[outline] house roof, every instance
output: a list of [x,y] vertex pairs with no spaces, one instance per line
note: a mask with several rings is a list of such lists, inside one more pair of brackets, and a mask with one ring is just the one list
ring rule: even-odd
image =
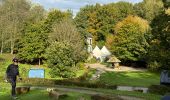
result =
[[115,63],[118,62],[122,62],[114,56],[110,58],[107,62],[111,62]]
[[111,54],[111,53],[104,45],[103,48],[102,47],[101,51],[103,54],[103,56],[110,56]]
[[92,52],[94,57],[99,58],[102,56],[102,53],[98,46],[96,46]]
[[90,33],[87,33],[86,36],[86,38],[92,38],[94,36]]

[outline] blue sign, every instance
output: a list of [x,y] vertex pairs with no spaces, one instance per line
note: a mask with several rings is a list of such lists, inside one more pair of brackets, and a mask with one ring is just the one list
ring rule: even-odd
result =
[[45,70],[43,69],[30,69],[29,72],[29,78],[45,78]]

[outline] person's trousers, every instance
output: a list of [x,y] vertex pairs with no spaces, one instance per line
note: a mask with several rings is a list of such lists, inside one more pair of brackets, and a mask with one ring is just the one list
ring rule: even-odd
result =
[[16,90],[15,92],[16,86],[16,77],[9,77],[9,82],[11,83],[12,91],[11,92],[12,96],[15,96],[16,94]]

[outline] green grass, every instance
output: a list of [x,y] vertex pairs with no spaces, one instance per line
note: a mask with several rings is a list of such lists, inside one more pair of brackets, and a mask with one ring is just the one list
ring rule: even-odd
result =
[[107,94],[111,94],[118,95],[127,96],[141,98],[145,100],[160,100],[162,96],[160,95],[152,94],[148,93],[144,93],[132,91],[121,91],[115,90],[101,89],[95,89],[95,91],[96,91],[100,92],[98,91],[103,92]]
[[[48,96],[48,92],[47,92],[43,90],[35,90],[33,91],[28,92],[30,93],[25,94],[17,95],[20,99],[21,100],[50,100],[50,98]],[[0,100],[11,100],[11,96],[9,91],[11,90],[9,90],[5,92],[0,92],[3,94],[1,95],[0,96]]]
[[[89,90],[98,92],[103,93],[107,95],[116,96],[114,97],[121,96],[127,96],[132,97],[141,98],[145,100],[160,100],[162,96],[161,95],[157,95],[148,93],[132,92],[126,91],[110,90],[106,89],[87,89],[85,90]],[[21,100],[51,100],[53,99],[49,98],[48,93],[46,90],[31,90],[29,93],[25,94],[18,95],[18,96],[20,99]],[[90,95],[78,93],[79,92],[67,92],[65,93],[69,96],[59,100],[80,100],[80,98],[85,98],[85,100],[91,100]],[[0,93],[0,100],[10,100],[11,98],[10,93],[10,89],[9,87],[7,88],[1,88]]]
[[[48,92],[45,90],[31,90],[31,91],[25,94],[21,94],[16,96],[19,97],[19,100],[52,100],[54,99],[50,98]],[[64,98],[58,99],[61,100],[79,100],[81,98],[85,98],[85,100],[91,100],[89,95],[77,93],[75,92],[70,92],[66,93],[68,96]],[[10,89],[8,88],[3,88],[5,89],[1,89],[0,92],[0,100],[11,100]]]
[[110,72],[102,74],[99,80],[102,84],[103,83],[111,85],[118,85],[133,86],[138,86],[147,87],[151,85],[154,85],[159,84],[160,79],[160,75],[158,74],[153,73],[149,72]]
[[67,93],[68,97],[67,97],[59,100],[80,100],[82,99],[80,98],[85,98],[83,99],[82,100],[86,99],[84,100],[91,100],[91,99],[90,95],[83,94],[75,92],[71,92]]
[[[135,92],[134,90],[134,92],[126,91],[122,91],[107,89],[103,89],[97,88],[99,89],[82,88],[79,87],[80,91],[81,89],[84,90],[94,91],[98,92],[103,93],[107,95],[118,96],[118,95],[125,96],[135,97],[139,98],[143,98],[145,100],[160,100],[161,96],[161,95],[152,94],[148,93]],[[48,95],[48,93],[44,90],[32,90],[31,92],[27,94],[19,95],[20,98],[22,98],[22,100],[29,100],[31,98],[32,100],[32,98],[36,100],[39,97],[43,97],[42,100],[49,100]],[[2,83],[1,81],[0,86],[1,86],[0,91],[0,100],[6,100],[10,99],[10,87],[11,87],[9,83]],[[85,94],[75,93],[77,92],[72,92],[70,93],[69,91],[68,95],[70,95],[66,98],[61,100],[77,100],[77,99],[82,97],[87,98],[84,100],[90,100],[90,96]],[[63,86],[66,88],[76,88],[78,87],[72,86]],[[21,84],[17,84],[18,87]]]

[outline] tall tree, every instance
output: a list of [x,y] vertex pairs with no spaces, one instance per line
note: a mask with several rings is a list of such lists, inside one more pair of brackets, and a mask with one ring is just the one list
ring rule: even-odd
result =
[[57,23],[58,23],[64,19],[71,18],[72,17],[72,13],[68,11],[64,12],[63,12],[59,10],[53,9],[49,12],[48,13],[46,20],[44,22],[44,29],[45,29],[47,33],[49,33],[53,31],[53,26]]
[[170,52],[169,54],[170,46],[170,14],[168,12],[169,9],[167,9],[170,5],[168,5],[168,2],[165,2],[165,9],[160,15],[156,16],[156,17],[153,21],[151,25],[152,27],[152,33],[153,37],[151,41],[151,46],[149,50],[148,59],[149,57],[148,62],[148,67],[153,70],[168,69],[170,69],[170,58],[169,60]]
[[126,61],[127,60],[136,61],[141,60],[142,56],[143,55],[147,53],[148,44],[146,39],[147,33],[149,29],[149,25],[147,21],[139,17],[135,16],[129,16],[120,22],[116,24],[115,29],[115,33],[112,39],[112,48],[111,48],[113,53],[121,59]]
[[13,54],[14,49],[16,41],[19,39],[22,33],[23,27],[22,27],[27,18],[30,7],[30,3],[29,3],[25,0],[4,0],[3,4],[2,2],[2,7],[4,11],[3,10],[5,17],[6,17],[5,22],[9,24],[6,27],[6,32],[8,35],[9,40],[10,42],[10,46],[11,54]]
[[20,40],[18,53],[17,55],[22,61],[29,62],[39,62],[39,66],[40,65],[40,61],[42,61],[44,57],[45,49],[47,48],[48,44],[47,40],[48,38],[48,34],[44,32],[43,27],[42,29],[43,23],[44,22],[41,22],[37,24],[34,24],[30,27],[29,28],[26,32],[27,32],[24,37]]
[[63,20],[55,25],[53,28],[53,32],[49,34],[49,37],[50,41],[64,42],[68,42],[72,47],[74,51],[73,54],[75,55],[73,55],[75,59],[73,60],[77,63],[84,58],[82,54],[84,53],[83,41],[82,37],[78,31],[76,27],[71,19],[67,19]]
[[[70,15],[71,14],[67,12],[63,12],[56,10],[52,10],[54,11],[49,12],[46,18],[43,16],[45,12],[44,11],[41,7],[37,6],[38,7],[32,8],[36,10],[34,10],[30,12],[31,17],[30,18],[26,24],[24,32],[25,32],[24,36],[20,41],[18,53],[18,57],[22,60],[28,62],[38,62],[39,60],[39,65],[44,58],[45,51],[46,49],[49,45],[51,41],[48,41],[49,32],[50,33],[54,32],[53,31],[53,27],[63,19],[68,18]],[[35,12],[40,11],[42,12],[37,13]]]
[[75,21],[78,28],[81,34],[82,32],[83,36],[85,36],[90,33],[93,35],[94,45],[99,44],[104,45],[104,43],[106,39],[107,34],[114,33],[114,27],[116,23],[126,17],[130,14],[133,14],[134,10],[133,9],[133,5],[131,3],[125,2],[119,2],[117,3],[113,3],[101,6],[100,4],[92,5],[88,5],[80,10],[80,11],[75,18]]
[[136,11],[137,15],[149,21],[150,23],[155,17],[155,16],[159,15],[163,9],[163,4],[162,0],[142,0],[144,1],[137,4],[135,4],[134,8]]

